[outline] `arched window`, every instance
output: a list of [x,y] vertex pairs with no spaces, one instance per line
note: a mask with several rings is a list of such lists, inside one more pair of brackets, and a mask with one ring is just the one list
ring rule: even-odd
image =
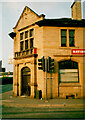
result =
[[60,84],[62,82],[72,82],[70,83],[75,82],[79,82],[79,79],[78,74],[79,76],[78,71],[78,63],[74,61],[68,60],[64,60],[66,61],[60,61],[59,64],[59,80]]

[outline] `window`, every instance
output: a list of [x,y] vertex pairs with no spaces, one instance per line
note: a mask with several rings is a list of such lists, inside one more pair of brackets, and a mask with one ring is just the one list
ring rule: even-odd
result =
[[67,61],[63,61],[59,63],[59,68],[62,69],[78,69],[78,63],[70,60],[65,60]]
[[20,40],[23,40],[23,33],[20,33]]
[[74,47],[75,46],[74,43],[74,39],[75,31],[73,30],[69,30],[69,45],[70,47]]
[[25,38],[28,38],[28,31],[25,31]]
[[20,51],[28,51],[28,49],[34,50],[33,49],[33,45],[34,35],[33,37],[34,33],[34,29],[27,30],[27,28],[25,31],[20,33]]
[[33,39],[34,38],[30,39],[30,48],[33,48]]
[[30,32],[30,36],[31,38],[34,34],[34,29],[31,29]]
[[79,82],[79,78],[78,67],[78,63],[70,60],[65,60],[67,61],[63,61],[59,62],[59,82],[62,83],[71,82],[69,83],[77,82],[78,83]]
[[22,42],[24,41],[20,42],[20,50],[22,51],[24,46],[24,42]]
[[71,30],[67,29],[61,29],[61,47],[75,47],[75,30],[69,29]]
[[61,47],[66,47],[67,45],[67,30],[61,30]]
[[25,40],[25,50],[28,49],[28,40]]

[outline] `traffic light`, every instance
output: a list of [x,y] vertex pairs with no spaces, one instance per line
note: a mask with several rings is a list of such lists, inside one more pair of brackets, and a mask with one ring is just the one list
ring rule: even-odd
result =
[[48,72],[52,70],[54,70],[54,59],[51,59],[51,57],[48,57]]
[[45,61],[44,56],[40,59],[38,59],[38,63],[39,67],[38,68],[39,70],[43,70],[45,73]]

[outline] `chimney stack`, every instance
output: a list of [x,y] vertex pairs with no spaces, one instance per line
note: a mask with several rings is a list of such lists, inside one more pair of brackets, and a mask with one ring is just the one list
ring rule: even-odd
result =
[[81,12],[81,0],[74,0],[74,1],[71,7],[71,11],[72,19],[81,20],[82,19]]

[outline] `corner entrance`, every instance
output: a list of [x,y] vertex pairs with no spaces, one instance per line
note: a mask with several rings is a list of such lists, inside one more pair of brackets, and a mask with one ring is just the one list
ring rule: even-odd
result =
[[26,67],[24,67],[21,71],[21,91],[22,95],[26,95],[30,96],[31,92],[31,88],[29,84],[30,84],[31,74],[30,68]]

